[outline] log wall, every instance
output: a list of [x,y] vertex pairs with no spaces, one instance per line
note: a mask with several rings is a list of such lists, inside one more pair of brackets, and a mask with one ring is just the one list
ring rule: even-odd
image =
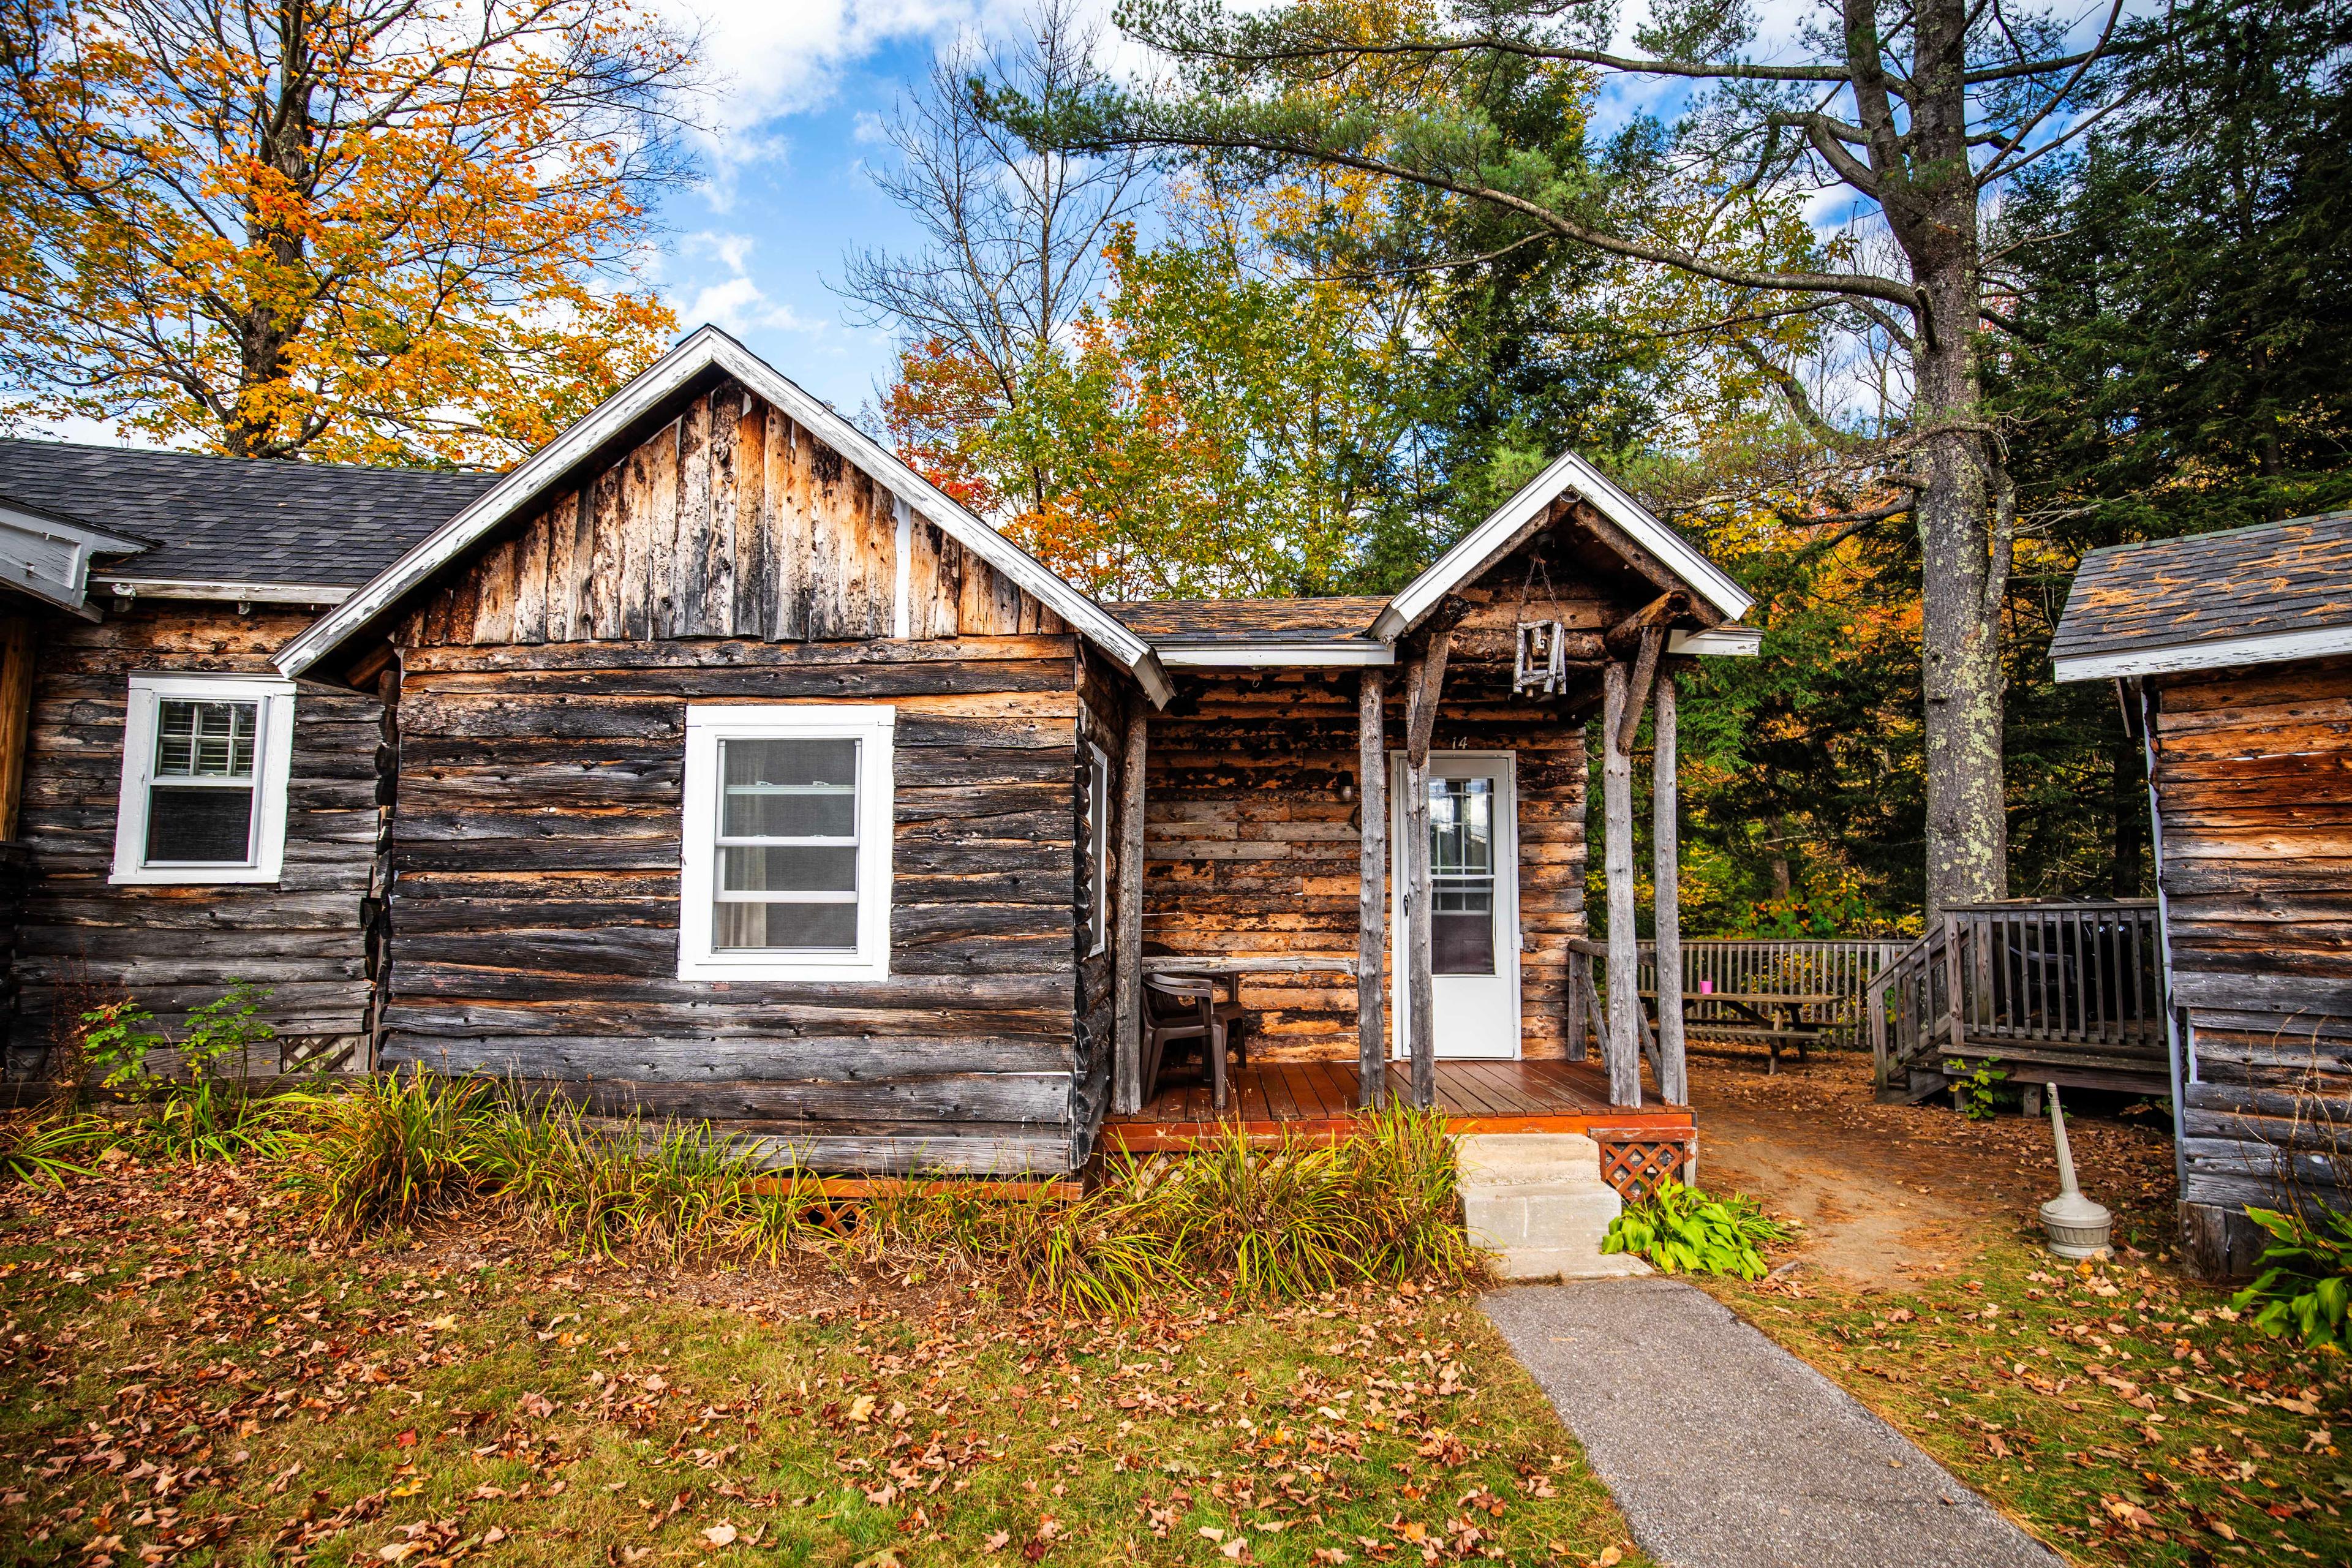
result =
[[[1108,995],[1107,961],[1083,962],[1074,924],[1087,866],[1077,829],[1084,782],[1082,734],[1116,726],[1117,705],[1081,687],[1078,644],[1055,615],[918,515],[900,521],[889,494],[785,416],[724,385],[425,593],[397,629],[399,769],[383,1060],[516,1076],[582,1097],[598,1110],[705,1119],[825,1170],[1066,1170],[1098,1108],[1095,1002]],[[682,758],[688,703],[884,702],[897,710],[890,976],[872,982],[679,981],[677,967]],[[908,637],[894,638],[903,577]]]
[[289,1060],[316,1057],[360,1066],[371,987],[363,926],[378,823],[375,773],[381,709],[376,700],[313,682],[298,685],[282,880],[275,885],[110,886],[130,675],[152,671],[276,674],[268,655],[309,623],[308,614],[261,608],[242,616],[227,605],[152,601],[109,616],[97,625],[58,616],[40,628],[18,838],[32,858],[17,946],[18,1011],[11,1030],[10,1073],[28,1076],[44,1070],[54,1014],[130,994],[165,1020],[216,997],[239,978],[271,988],[266,1012]]
[[2241,1272],[2251,1260],[2249,1226],[2225,1216],[2250,1203],[2276,1207],[2297,1197],[2339,1209],[2352,1203],[2352,660],[2315,661],[2164,678],[2156,689],[2155,770],[2174,1001],[2189,1022],[2189,1070],[2180,1121],[2186,1206],[2191,1237],[2210,1272]]

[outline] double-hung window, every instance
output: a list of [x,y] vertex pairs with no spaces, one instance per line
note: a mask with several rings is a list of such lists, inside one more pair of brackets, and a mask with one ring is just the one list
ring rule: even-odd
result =
[[275,883],[281,871],[295,700],[294,683],[278,678],[141,674],[130,678],[112,882],[120,883]]
[[679,964],[680,979],[841,980],[887,977],[890,910],[893,709],[856,705],[760,706],[689,706],[685,762]]

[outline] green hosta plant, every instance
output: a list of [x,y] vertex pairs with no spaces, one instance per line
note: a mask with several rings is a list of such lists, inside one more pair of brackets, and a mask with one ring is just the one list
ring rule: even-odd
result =
[[1751,1280],[1768,1272],[1762,1248],[1786,1239],[1785,1228],[1764,1215],[1754,1201],[1738,1194],[1717,1199],[1698,1189],[1668,1181],[1649,1198],[1627,1205],[1607,1230],[1602,1251],[1639,1256],[1666,1273],[1734,1274]]
[[2297,1213],[2250,1207],[2247,1215],[2273,1237],[2263,1252],[2264,1272],[2235,1296],[2233,1305],[2241,1310],[2253,1309],[2252,1327],[2273,1338],[2293,1331],[2308,1346],[2326,1344],[2352,1350],[2352,1215],[2332,1211],[2317,1225]]

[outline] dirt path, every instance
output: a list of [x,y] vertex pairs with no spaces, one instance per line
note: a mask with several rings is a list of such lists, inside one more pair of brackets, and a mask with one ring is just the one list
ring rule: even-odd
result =
[[[1856,1286],[1887,1288],[1966,1264],[2001,1226],[2032,1226],[2037,1205],[2058,1189],[2046,1121],[2008,1114],[1972,1123],[1947,1108],[1877,1105],[1871,1093],[1866,1059],[1838,1056],[1766,1077],[1760,1061],[1693,1058],[1693,1098],[1701,1134],[1701,1184],[1712,1191],[1743,1191],[1806,1227],[1805,1262]],[[2154,1251],[2168,1235],[2173,1194],[2169,1147],[2158,1117],[2083,1116],[2070,1120],[2070,1133],[2084,1189],[2118,1212],[2118,1237]]]

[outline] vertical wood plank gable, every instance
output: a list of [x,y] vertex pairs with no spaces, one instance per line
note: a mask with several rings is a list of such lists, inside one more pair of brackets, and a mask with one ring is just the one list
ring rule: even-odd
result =
[[573,548],[583,532],[579,523],[584,497],[579,492],[567,492],[556,499],[548,518],[548,551],[546,574],[545,640],[557,643],[572,641],[575,637],[578,574]]
[[[740,426],[747,399],[740,388],[727,383],[711,395],[707,464],[709,500],[703,538],[698,542],[702,552],[701,579],[697,595],[696,630],[703,636],[734,635],[734,578],[738,507],[737,471]],[[682,531],[682,549],[690,544]]]
[[712,521],[709,454],[712,445],[714,396],[707,395],[690,405],[679,420],[674,520],[668,531],[671,569],[664,574],[662,592],[664,614],[656,636],[684,637],[708,635],[709,616],[707,603],[708,550]]
[[586,565],[583,584],[584,638],[590,640],[614,640],[622,637],[621,584],[625,504],[621,464],[598,474],[593,492],[592,523],[593,545]]
[[547,641],[548,578],[552,513],[542,510],[517,542],[516,580],[511,639],[518,644],[536,645]]

